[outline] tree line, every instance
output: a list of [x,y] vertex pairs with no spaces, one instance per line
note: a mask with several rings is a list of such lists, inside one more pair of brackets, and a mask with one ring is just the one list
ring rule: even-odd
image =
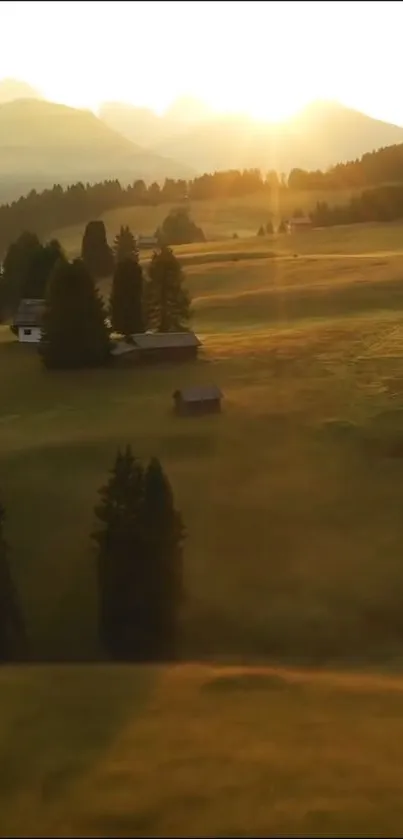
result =
[[338,164],[325,171],[309,171],[294,167],[287,177],[272,170],[265,174],[258,169],[220,171],[200,176],[190,180],[166,178],[161,186],[155,182],[149,185],[140,179],[125,187],[116,179],[93,184],[79,182],[64,188],[59,184],[39,192],[34,189],[14,202],[0,205],[0,256],[4,254],[11,243],[25,230],[30,230],[43,240],[56,228],[85,223],[90,219],[98,217],[109,210],[126,206],[158,205],[168,203],[187,205],[192,200],[212,200],[220,198],[242,197],[254,193],[276,194],[280,191],[333,190],[349,188],[359,188],[386,183],[403,183],[403,143],[365,154],[360,159]]
[[403,218],[403,186],[391,185],[363,191],[361,194],[354,196],[345,204],[329,206],[327,202],[317,202],[315,209],[310,215],[314,226],[332,226],[342,224],[346,225],[369,222],[386,222]]
[[64,188],[59,184],[39,192],[35,190],[11,203],[0,205],[0,256],[4,254],[10,244],[25,230],[30,230],[42,239],[58,228],[86,223],[89,219],[98,217],[109,210],[126,206],[158,205],[165,203],[181,203],[185,206],[191,200],[203,200],[224,197],[238,197],[258,191],[278,188],[280,181],[276,173],[272,171],[264,178],[258,169],[241,171],[235,170],[204,175],[189,181],[166,178],[162,187],[155,183],[147,186],[143,180],[137,180],[126,187],[122,186],[118,180],[107,180],[94,184],[80,182]]
[[[176,508],[172,488],[158,459],[153,458],[145,465],[133,455],[131,447],[127,446],[123,451],[119,450],[107,482],[99,491],[99,501],[95,508],[96,528],[91,537],[96,546],[95,551],[98,610],[98,636],[101,650],[108,659],[120,661],[165,661],[177,658],[180,639],[180,614],[184,597],[183,574],[183,547],[186,534],[181,514]],[[4,535],[5,513],[4,507],[0,505],[0,663],[30,660],[29,635],[12,573],[9,548]]]
[[317,170],[312,171],[295,168],[291,171],[288,177],[287,185],[290,190],[299,190],[303,191],[314,190],[363,189],[367,187],[385,184],[403,183],[403,144],[397,144],[366,153],[360,158],[343,163],[339,163],[331,167],[326,171]]

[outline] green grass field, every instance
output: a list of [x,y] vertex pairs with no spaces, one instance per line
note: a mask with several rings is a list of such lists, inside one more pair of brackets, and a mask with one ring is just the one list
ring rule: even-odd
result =
[[401,836],[403,764],[400,738],[403,734],[403,682],[401,678],[279,670],[227,668],[194,665],[167,669],[124,667],[56,667],[14,670],[6,668],[0,672],[0,731],[2,764],[0,786],[0,832],[3,837],[136,836],[154,837]]
[[[279,219],[290,217],[297,208],[308,213],[313,209],[318,201],[327,201],[331,205],[346,203],[352,192],[339,190],[334,192],[285,192],[271,198],[260,194],[238,198],[209,201],[193,201],[190,205],[190,212],[193,219],[203,230],[208,241],[221,242],[235,233],[240,239],[254,237],[260,226],[266,224],[270,218],[276,223]],[[102,216],[111,242],[122,224],[128,224],[134,232],[146,235],[152,234],[161,223],[172,207],[168,203],[154,207],[126,207],[107,212]],[[79,255],[83,232],[85,225],[79,225],[56,230],[51,234],[59,238],[69,255],[74,256]]]
[[[403,624],[398,593],[401,583],[403,470],[400,460],[373,454],[383,447],[394,446],[402,426],[403,256],[329,256],[323,255],[188,265],[187,280],[194,302],[194,326],[205,345],[199,361],[193,364],[55,374],[43,371],[34,348],[19,345],[3,326],[0,357],[1,411],[0,458],[2,493],[8,513],[8,535],[35,656],[51,659],[92,659],[97,656],[94,560],[90,541],[97,490],[104,481],[119,445],[130,442],[136,455],[160,457],[170,477],[189,532],[186,553],[187,610],[183,618],[184,655],[263,654],[312,660],[368,658],[399,655]],[[215,381],[224,391],[224,410],[221,416],[179,421],[172,413],[172,391],[180,385]]]
[[[187,603],[183,618],[183,659],[206,664],[150,669],[89,666],[5,668],[0,672],[0,753],[4,760],[0,784],[0,835],[187,835],[399,835],[402,820],[400,735],[403,681],[358,675],[363,668],[401,669],[403,647],[403,258],[397,225],[304,233],[277,257],[265,255],[256,239],[228,244],[181,250],[194,307],[194,327],[204,343],[200,359],[192,364],[63,373],[44,372],[34,348],[17,344],[6,327],[0,329],[0,489],[8,515],[7,538],[34,656],[45,661],[97,660],[95,573],[90,537],[97,494],[120,444],[130,442],[136,455],[159,456],[170,478],[188,530],[185,572]],[[222,416],[182,420],[172,415],[172,391],[180,385],[217,382],[225,396]],[[290,669],[330,665],[358,672],[340,677]],[[274,663],[288,669],[255,675],[252,662]],[[249,666],[237,676],[218,665],[230,662]]]

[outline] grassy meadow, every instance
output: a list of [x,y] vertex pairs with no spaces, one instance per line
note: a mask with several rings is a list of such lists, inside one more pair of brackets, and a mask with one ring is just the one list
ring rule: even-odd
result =
[[[187,608],[183,616],[183,656],[271,656],[302,661],[393,659],[400,656],[403,625],[401,610],[403,523],[403,464],[396,455],[402,433],[403,387],[403,254],[363,256],[361,239],[355,253],[253,259],[242,253],[238,260],[203,262],[203,248],[185,268],[194,306],[194,325],[204,344],[198,363],[54,374],[42,370],[34,347],[19,345],[3,326],[0,347],[1,416],[0,457],[2,492],[8,515],[8,537],[35,656],[48,660],[97,658],[94,559],[90,541],[97,490],[104,481],[119,444],[129,442],[140,457],[159,456],[170,477],[187,526],[186,565]],[[222,416],[180,420],[172,414],[172,391],[181,385],[215,381],[225,392]],[[314,232],[302,234],[306,248],[318,249]]]
[[[307,213],[313,209],[318,201],[327,201],[331,205],[347,203],[353,191],[338,190],[333,192],[295,191],[285,191],[269,197],[260,193],[242,198],[226,198],[207,201],[192,201],[189,208],[192,218],[203,230],[209,242],[221,242],[236,233],[240,239],[249,238],[255,235],[260,226],[266,224],[271,218],[274,222],[292,215],[297,208]],[[144,235],[152,235],[157,227],[161,224],[173,205],[163,204],[153,207],[140,206],[126,207],[109,211],[102,216],[111,241],[122,224],[128,224],[134,232]],[[69,255],[77,256],[80,251],[84,225],[78,225],[54,231],[53,235],[59,238]]]
[[370,675],[188,665],[169,668],[95,667],[2,668],[0,672],[0,742],[2,761],[0,780],[0,832],[1,836],[64,837],[144,836],[149,837],[400,836],[403,816],[402,788],[403,679]]
[[[401,833],[403,764],[400,746],[403,700],[401,669],[403,646],[403,251],[397,224],[305,233],[273,242],[252,238],[179,249],[193,299],[194,327],[204,344],[196,363],[64,373],[44,372],[33,347],[19,345],[5,326],[0,329],[0,476],[13,569],[27,622],[33,656],[52,665],[0,669],[0,836],[199,836],[336,835],[397,836]],[[128,442],[140,457],[159,456],[171,480],[188,532],[185,556],[186,609],[183,615],[183,660],[201,663],[162,668],[85,665],[97,660],[95,568],[90,539],[98,488],[105,480],[119,444]],[[172,390],[185,384],[218,383],[225,396],[222,415],[179,420],[172,414]]]

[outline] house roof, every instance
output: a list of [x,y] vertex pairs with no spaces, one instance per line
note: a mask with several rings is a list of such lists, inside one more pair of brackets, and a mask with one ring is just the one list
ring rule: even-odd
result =
[[173,395],[175,399],[179,397],[185,402],[197,402],[221,399],[223,395],[219,387],[215,385],[210,385],[206,386],[195,386],[176,390]]
[[166,349],[184,347],[193,347],[200,346],[201,342],[193,332],[179,332],[177,333],[144,333],[136,334],[132,336],[134,343],[140,350],[157,349]]
[[31,326],[40,326],[41,324],[45,306],[45,301],[42,299],[25,299],[21,300],[14,318],[14,326],[18,327]]
[[113,344],[111,351],[112,356],[117,357],[131,353],[137,350],[137,347],[133,345],[133,344],[123,340],[115,340]]

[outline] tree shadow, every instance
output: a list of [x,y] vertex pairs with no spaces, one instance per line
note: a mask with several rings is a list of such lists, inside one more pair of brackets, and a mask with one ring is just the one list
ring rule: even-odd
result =
[[129,720],[142,715],[145,711],[156,683],[158,669],[146,666],[102,665],[46,666],[6,667],[0,671],[0,808],[3,812],[13,805],[13,799],[34,786],[45,805],[64,795],[67,786],[89,770],[116,739]]

